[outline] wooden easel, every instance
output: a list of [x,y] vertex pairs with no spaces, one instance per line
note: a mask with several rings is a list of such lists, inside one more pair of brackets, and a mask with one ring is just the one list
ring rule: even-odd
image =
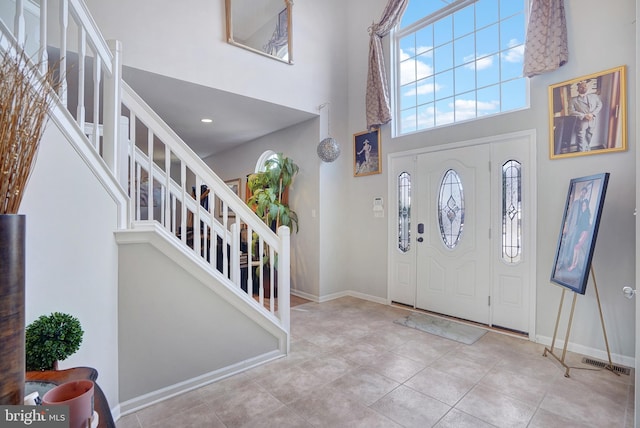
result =
[[[563,287],[559,308],[552,341],[551,348],[545,347],[543,354],[546,357],[548,353],[555,358],[565,369],[565,377],[570,377],[569,373],[570,367],[565,362],[567,348],[576,301],[578,293],[574,292],[574,295],[569,316],[564,344],[562,351],[562,356],[558,357],[554,352],[555,343],[565,295],[566,288]],[[604,367],[619,377],[619,373],[615,371],[612,361],[607,337],[597,285],[593,267],[591,265],[590,270],[591,276],[593,280],[595,293],[599,311],[604,337],[605,344],[607,352],[609,364]]]

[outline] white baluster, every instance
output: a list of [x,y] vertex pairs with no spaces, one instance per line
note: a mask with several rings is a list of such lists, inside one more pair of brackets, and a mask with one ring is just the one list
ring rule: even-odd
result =
[[171,152],[168,144],[165,144],[165,155],[164,153],[165,161],[165,182],[164,184],[165,188],[165,192],[164,203],[162,206],[162,224],[173,233],[174,229],[170,228],[169,223],[167,220],[167,216],[170,211],[170,205],[171,195],[170,191],[171,187],[170,178],[171,156]]
[[[82,26],[78,30],[78,77],[77,118],[77,122],[81,129],[85,129],[85,102],[84,98],[85,92],[85,69],[86,47],[86,32]],[[94,130],[98,125],[98,121],[94,119]]]
[[41,71],[44,75],[47,71],[48,65],[47,38],[47,33],[48,29],[47,22],[48,4],[48,0],[41,0],[40,5],[40,47],[39,58],[41,69]]
[[60,12],[59,16],[60,28],[60,56],[59,67],[61,83],[59,89],[59,96],[62,103],[66,106],[67,104],[67,77],[66,73],[67,69],[66,64],[67,40],[68,16],[68,0],[60,0]]
[[102,155],[107,165],[117,178],[125,176],[126,164],[125,150],[121,147],[117,137],[119,134],[121,102],[120,87],[120,82],[122,78],[122,72],[121,56],[122,46],[120,42],[116,40],[109,40],[108,43],[110,51],[112,55],[111,64],[111,74],[106,69],[104,78],[103,124]]
[[[280,273],[278,277],[278,282],[279,296],[278,300],[279,308],[279,317],[285,331],[290,332],[290,229],[285,226],[281,226],[278,230],[278,234],[281,246],[278,258],[278,270]],[[287,334],[287,339],[286,350],[288,354],[290,350],[289,335]]]
[[147,129],[147,158],[148,164],[144,166],[146,166],[148,173],[148,186],[147,205],[148,213],[147,220],[153,220],[154,194],[153,190],[153,186],[155,178],[153,174],[153,142],[154,136],[152,131],[149,126]]
[[131,222],[137,220],[136,213],[139,212],[139,204],[138,187],[134,184],[138,182],[135,175],[137,163],[136,162],[136,116],[134,112],[130,110],[129,131],[129,169],[130,173],[129,182],[130,196],[134,203],[130,203],[130,209],[129,218]]
[[100,135],[99,116],[101,100],[100,97],[100,87],[102,75],[102,61],[100,57],[96,55],[93,62],[93,82],[94,86],[93,95],[93,119],[94,123],[92,139],[93,145],[100,154]]
[[24,47],[26,39],[26,34],[24,12],[24,5],[23,0],[16,0],[16,10],[14,22],[14,35],[16,38],[19,46]]

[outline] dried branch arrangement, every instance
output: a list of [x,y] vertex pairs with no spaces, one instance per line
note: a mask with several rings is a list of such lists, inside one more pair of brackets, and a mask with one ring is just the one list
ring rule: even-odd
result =
[[41,65],[31,61],[22,48],[17,47],[1,53],[0,66],[0,199],[0,214],[17,214],[27,182],[34,166],[40,141],[46,126],[49,108],[55,99],[59,83],[55,79],[53,69],[44,74],[40,71]]

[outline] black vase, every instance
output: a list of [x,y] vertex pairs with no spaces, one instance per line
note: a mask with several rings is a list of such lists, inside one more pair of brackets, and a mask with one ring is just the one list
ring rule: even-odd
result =
[[25,380],[25,229],[26,219],[24,215],[4,214],[0,216],[0,344],[0,401],[0,405],[16,405],[23,404]]

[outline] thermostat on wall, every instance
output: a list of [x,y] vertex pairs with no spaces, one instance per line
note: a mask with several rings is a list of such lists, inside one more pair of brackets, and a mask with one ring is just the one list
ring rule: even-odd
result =
[[375,197],[373,200],[373,209],[374,217],[384,217],[383,197]]

